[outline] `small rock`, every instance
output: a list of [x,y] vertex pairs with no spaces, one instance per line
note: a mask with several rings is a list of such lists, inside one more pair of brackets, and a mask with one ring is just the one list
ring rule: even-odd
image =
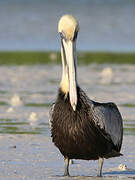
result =
[[127,170],[127,166],[124,164],[120,164],[118,167],[119,170],[123,170],[123,171]]

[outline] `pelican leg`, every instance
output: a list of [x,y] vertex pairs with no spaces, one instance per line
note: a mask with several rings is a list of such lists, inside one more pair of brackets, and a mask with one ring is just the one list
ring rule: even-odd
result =
[[100,157],[99,156],[98,163],[98,175],[96,176],[101,177],[102,177],[102,170],[104,159]]
[[64,176],[69,176],[69,158],[65,157],[67,158],[64,158],[65,168]]

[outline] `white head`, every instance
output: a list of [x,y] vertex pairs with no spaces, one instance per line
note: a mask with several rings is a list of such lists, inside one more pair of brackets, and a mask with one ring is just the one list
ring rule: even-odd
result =
[[65,94],[69,93],[70,101],[72,107],[74,111],[76,110],[77,102],[77,87],[76,62],[77,61],[76,56],[76,42],[77,36],[79,29],[79,25],[76,19],[71,15],[65,15],[60,18],[58,25],[58,32],[60,33],[61,39],[61,52],[63,68],[63,71],[61,85],[61,89]]
[[79,24],[77,20],[71,15],[64,15],[64,17],[63,15],[59,21],[58,26],[58,31],[59,33],[63,33],[63,34],[67,40],[73,41],[75,34],[78,33],[79,29]]

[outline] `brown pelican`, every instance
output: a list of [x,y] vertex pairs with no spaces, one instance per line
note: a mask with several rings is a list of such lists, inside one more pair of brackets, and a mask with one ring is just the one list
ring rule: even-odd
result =
[[76,19],[71,15],[64,15],[60,20],[58,24],[58,31],[61,37],[61,55],[63,68],[62,77],[58,94],[55,104],[51,107],[51,132],[52,140],[56,146],[60,151],[64,157],[65,163],[65,176],[69,175],[69,160],[71,159],[94,160],[98,160],[98,176],[102,176],[102,170],[103,162],[104,158],[108,158],[115,157],[122,155],[120,151],[122,143],[123,133],[123,127],[122,118],[120,113],[117,107],[114,103],[103,103],[95,102],[87,97],[85,93],[79,86],[77,80],[77,76],[76,65],[77,61],[76,50],[76,44],[77,36],[79,29],[79,25]]

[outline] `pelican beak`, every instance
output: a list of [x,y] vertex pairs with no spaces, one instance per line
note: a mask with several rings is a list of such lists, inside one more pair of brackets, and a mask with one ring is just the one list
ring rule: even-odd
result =
[[62,41],[65,54],[66,64],[67,68],[66,69],[68,76],[69,82],[69,93],[70,103],[74,111],[76,110],[77,102],[77,86],[76,69],[76,53],[75,55],[76,47],[76,41],[72,40],[66,41],[63,39]]

